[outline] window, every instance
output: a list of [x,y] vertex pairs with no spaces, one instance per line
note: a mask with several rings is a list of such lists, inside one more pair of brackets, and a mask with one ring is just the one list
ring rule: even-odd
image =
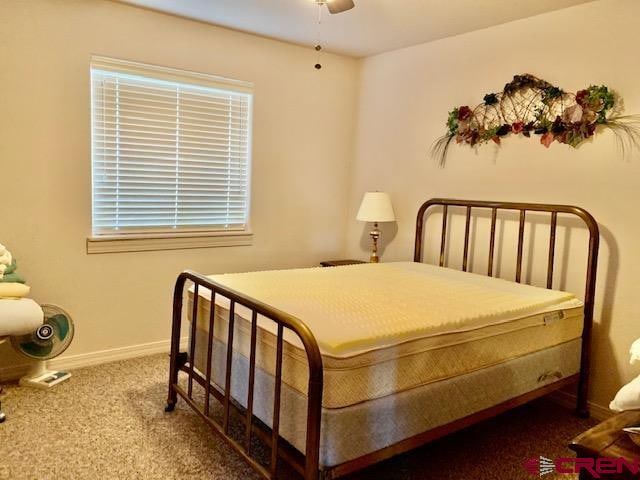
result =
[[99,241],[101,237],[136,238],[215,235],[248,232],[252,92],[249,84],[206,75],[98,57],[93,57],[91,65],[92,103],[92,218],[93,240]]

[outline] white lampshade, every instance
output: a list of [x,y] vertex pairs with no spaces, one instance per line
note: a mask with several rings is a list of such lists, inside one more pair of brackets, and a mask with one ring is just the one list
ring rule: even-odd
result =
[[395,215],[389,194],[385,192],[366,192],[364,196],[356,218],[360,221],[373,222],[390,222],[395,221]]

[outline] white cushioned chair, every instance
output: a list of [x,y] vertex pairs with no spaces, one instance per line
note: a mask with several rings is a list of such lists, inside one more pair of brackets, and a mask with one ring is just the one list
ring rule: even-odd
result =
[[[24,335],[34,331],[43,323],[44,315],[40,306],[34,300],[23,298],[18,299],[0,299],[0,344],[6,341],[11,336],[15,336]],[[0,423],[4,422],[6,417],[2,410],[1,398],[2,392],[2,388],[0,385]]]

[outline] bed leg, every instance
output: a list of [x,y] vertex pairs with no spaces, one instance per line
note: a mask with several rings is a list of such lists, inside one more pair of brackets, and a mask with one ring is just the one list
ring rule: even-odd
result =
[[[174,384],[177,383],[177,373],[178,369],[174,367],[173,362],[170,368],[170,375],[168,388],[168,392],[167,403],[165,407],[164,411],[168,413],[174,411],[177,401],[177,392],[175,391]],[[173,374],[175,369],[175,375]]]
[[182,315],[183,299],[185,284],[189,275],[187,272],[182,272],[178,277],[174,289],[173,298],[172,321],[170,357],[167,404],[165,408],[165,412],[172,412],[175,408],[177,401],[177,394],[175,387],[178,381],[178,372],[185,364],[187,360],[187,354],[184,352],[180,352],[180,344]]
[[319,480],[334,480],[334,478],[332,469],[326,469],[324,470],[320,470],[318,476]]
[[173,385],[177,384],[178,377],[178,373],[183,366],[188,362],[188,354],[185,352],[180,352],[174,357],[172,354],[170,362],[170,376],[169,380],[167,404],[165,408],[165,412],[170,412],[174,411],[177,400],[177,394]]
[[[590,413],[587,398],[587,393],[586,388],[583,387],[583,380],[581,377],[578,388],[576,406],[576,415],[581,418],[590,418]],[[586,378],[584,381],[586,382]]]
[[580,373],[577,389],[576,404],[576,415],[581,418],[589,418],[590,416],[588,401],[588,393],[589,373],[588,364],[585,365],[584,361]]
[[592,306],[585,310],[585,321],[582,339],[579,379],[577,388],[576,409],[576,415],[581,418],[588,418],[590,415],[588,401],[588,394],[590,373],[591,353],[591,344]]

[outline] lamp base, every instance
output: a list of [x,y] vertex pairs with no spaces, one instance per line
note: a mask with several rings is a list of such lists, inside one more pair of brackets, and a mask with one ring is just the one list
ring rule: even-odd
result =
[[379,263],[379,257],[377,253],[377,243],[381,233],[378,227],[377,221],[374,225],[374,229],[369,232],[372,239],[372,249],[370,259],[370,263]]

